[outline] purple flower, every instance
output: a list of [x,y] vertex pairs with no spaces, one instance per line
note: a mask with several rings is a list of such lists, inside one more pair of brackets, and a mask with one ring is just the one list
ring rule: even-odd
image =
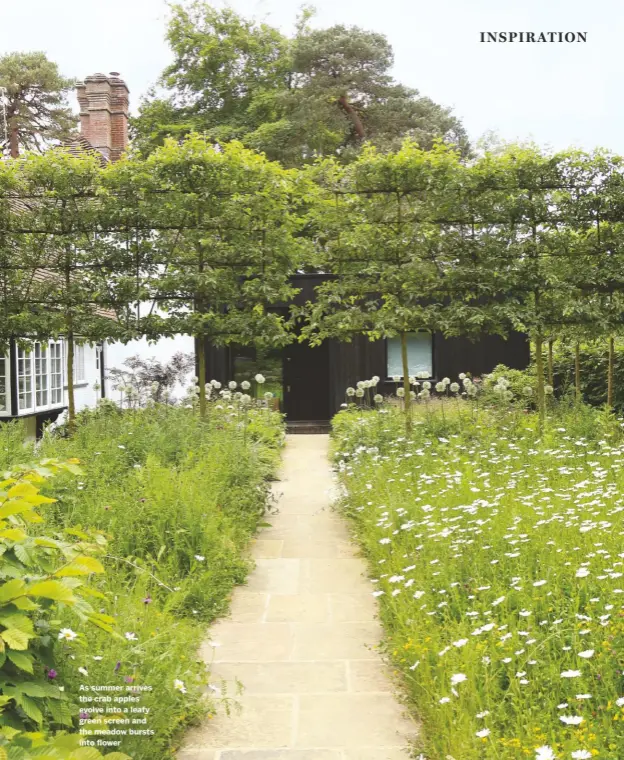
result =
[[88,719],[89,717],[89,713],[82,711],[80,711],[79,716],[80,719]]
[[124,679],[126,683],[130,684],[133,683],[134,679],[132,676],[126,676]]
[[118,660],[115,666],[114,671],[116,674],[119,670],[121,666],[121,662],[119,661]]
[[143,599],[143,603],[146,605],[151,604],[152,602],[152,597],[149,595]]
[[47,674],[47,677],[52,680],[56,678],[57,676],[58,675],[56,670],[52,669],[50,669]]

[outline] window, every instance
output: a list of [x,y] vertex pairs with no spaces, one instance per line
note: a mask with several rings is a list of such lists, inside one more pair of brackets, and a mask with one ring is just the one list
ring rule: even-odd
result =
[[35,373],[35,383],[36,407],[48,406],[48,388],[49,384],[48,369],[48,345],[37,342],[34,347]]
[[10,386],[9,361],[8,356],[0,356],[0,416],[7,415],[10,413]]
[[85,346],[74,344],[73,373],[74,383],[81,383],[85,381]]
[[17,368],[18,390],[18,405],[19,411],[30,411],[34,409],[33,400],[33,379],[32,374],[33,364],[31,351],[23,348],[17,348]]
[[63,375],[62,352],[62,344],[59,342],[50,342],[50,401],[51,405],[56,406],[61,405],[63,400]]
[[[426,372],[429,377],[433,375],[432,360],[432,337],[430,333],[422,332],[408,333],[407,342],[409,375],[414,376]],[[387,377],[403,376],[401,349],[401,337],[387,339]]]
[[[31,349],[23,348],[17,348],[18,413],[26,413],[61,406],[63,402],[63,382],[62,343],[54,341],[48,342],[34,342]],[[2,386],[0,381],[0,406],[2,402]],[[3,369],[0,364],[0,374]]]

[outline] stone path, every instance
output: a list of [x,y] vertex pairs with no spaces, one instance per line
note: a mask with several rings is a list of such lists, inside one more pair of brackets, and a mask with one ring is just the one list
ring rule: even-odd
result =
[[[290,435],[287,440],[280,481],[276,486],[280,513],[267,519],[273,527],[262,530],[252,548],[257,565],[246,586],[235,589],[230,618],[217,622],[201,652],[209,663],[215,655],[212,671],[212,681],[239,679],[243,683],[242,712],[226,716],[221,710],[214,719],[188,733],[184,748],[177,754],[178,760],[407,760],[407,742],[417,731],[396,701],[378,652],[373,649],[379,642],[381,631],[363,559],[358,558],[343,520],[329,510],[333,482],[327,457],[328,435]],[[220,641],[221,646],[213,650],[208,641]]]

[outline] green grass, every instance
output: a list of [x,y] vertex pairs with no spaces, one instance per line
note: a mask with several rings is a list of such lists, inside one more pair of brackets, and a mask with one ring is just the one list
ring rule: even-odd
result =
[[[245,550],[270,500],[268,480],[274,475],[283,436],[281,416],[258,408],[241,414],[213,403],[206,423],[199,420],[195,410],[167,407],[121,412],[112,407],[84,414],[73,437],[46,436],[37,451],[24,443],[17,425],[0,427],[0,464],[49,457],[81,459],[83,476],[59,476],[44,487],[47,494],[59,500],[42,511],[48,533],[69,528],[98,528],[110,536],[105,559],[106,576],[93,584],[104,594],[100,609],[116,618],[120,639],[91,627],[75,642],[61,645],[57,682],[77,698],[82,684],[152,687],[142,693],[141,705],[151,708],[147,727],[155,732],[153,736],[125,738],[119,748],[137,760],[164,760],[173,757],[185,727],[216,709],[229,708],[230,696],[211,691],[212,701],[204,699],[210,676],[197,653],[208,623],[226,611],[233,586],[244,582],[251,565]],[[68,614],[63,624],[76,629],[76,619]],[[186,694],[173,687],[176,678],[184,682]]]
[[[350,410],[339,414],[334,423],[334,457],[347,493],[343,503],[371,564],[371,591],[379,596],[388,654],[401,674],[411,707],[423,723],[422,757],[428,760],[510,760],[518,758],[597,758],[620,760],[624,755],[624,524],[624,448],[620,421],[593,410],[552,407],[543,438],[537,437],[535,416],[514,410],[481,411],[479,419],[448,404],[444,418],[440,413],[419,415],[412,439],[406,440],[400,413],[395,408],[379,412]],[[581,719],[578,726],[563,722],[561,718]]]

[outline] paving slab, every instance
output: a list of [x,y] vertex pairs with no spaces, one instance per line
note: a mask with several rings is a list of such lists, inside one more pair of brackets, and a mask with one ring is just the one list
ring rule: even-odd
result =
[[177,760],[405,760],[419,727],[406,716],[395,695],[388,670],[378,654],[382,632],[365,563],[351,538],[346,522],[330,508],[337,491],[327,457],[328,435],[288,435],[279,482],[274,484],[278,512],[266,518],[270,526],[263,529],[249,548],[256,565],[246,585],[235,590],[229,615],[213,626],[199,652],[211,668],[211,681],[217,685],[222,678],[228,685],[228,695],[234,695],[237,680],[244,686],[239,708],[227,716],[224,710],[189,732]]

